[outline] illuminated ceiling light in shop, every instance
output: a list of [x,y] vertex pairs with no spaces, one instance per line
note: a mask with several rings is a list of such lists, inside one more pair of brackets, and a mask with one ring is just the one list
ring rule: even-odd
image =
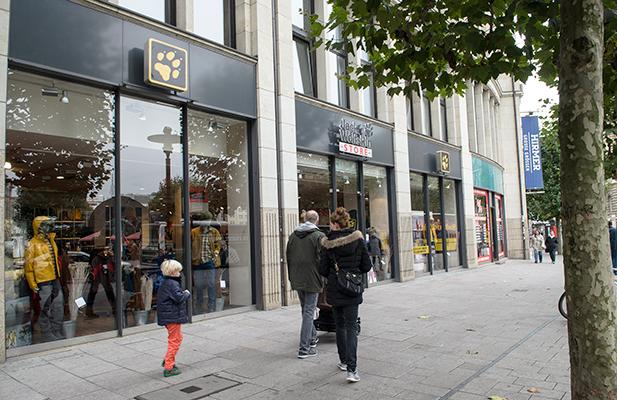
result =
[[6,161],[4,164],[4,169],[9,170],[13,169],[12,168],[12,164],[10,162]]
[[302,172],[298,171],[298,178],[299,180],[303,179],[303,175]]
[[52,97],[56,97],[60,94],[59,90],[54,87],[48,88],[43,87],[41,90],[41,94],[44,96]]
[[56,179],[61,180],[65,179],[65,177],[61,175],[60,175],[56,177]]
[[383,187],[382,186],[381,180],[378,179],[377,182],[379,188]]
[[64,104],[69,104],[69,100],[68,93],[66,90],[63,90],[62,93],[62,98],[61,96],[60,101]]
[[349,185],[350,183],[350,181],[348,177],[346,175],[344,178],[344,183],[345,185]]

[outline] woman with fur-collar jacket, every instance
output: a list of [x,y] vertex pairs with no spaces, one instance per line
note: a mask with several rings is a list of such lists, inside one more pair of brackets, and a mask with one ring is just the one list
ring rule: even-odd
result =
[[320,261],[320,274],[327,278],[327,301],[333,308],[336,326],[336,336],[338,352],[340,360],[339,369],[347,371],[347,381],[356,382],[360,379],[357,370],[357,357],[358,309],[363,300],[362,295],[350,296],[343,293],[337,288],[337,273],[335,267],[335,262],[340,270],[356,270],[366,274],[372,267],[363,234],[359,231],[349,228],[349,214],[345,208],[339,207],[330,215],[330,222],[331,232],[321,240],[322,254]]

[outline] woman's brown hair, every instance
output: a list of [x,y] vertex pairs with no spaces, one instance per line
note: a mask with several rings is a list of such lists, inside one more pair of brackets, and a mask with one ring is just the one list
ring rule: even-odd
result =
[[343,207],[338,207],[335,211],[330,214],[330,222],[338,224],[341,229],[347,228],[349,224],[350,216],[347,210]]

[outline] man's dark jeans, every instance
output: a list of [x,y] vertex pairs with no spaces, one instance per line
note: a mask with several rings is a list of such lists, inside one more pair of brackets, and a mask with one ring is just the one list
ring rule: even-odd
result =
[[356,370],[357,364],[357,345],[358,325],[357,321],[359,305],[350,305],[341,307],[333,307],[336,326],[336,338],[339,357],[341,362],[347,364],[347,370],[352,372]]

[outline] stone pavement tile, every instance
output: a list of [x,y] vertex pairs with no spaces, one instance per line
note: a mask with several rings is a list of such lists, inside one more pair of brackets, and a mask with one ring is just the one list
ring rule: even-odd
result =
[[[189,365],[204,361],[209,360],[216,357],[215,355],[209,354],[202,350],[194,348],[185,348],[181,346],[180,351],[177,353],[176,358],[177,363]],[[162,360],[167,349],[165,349],[156,354]]]
[[137,396],[143,394],[162,389],[169,386],[169,384],[165,382],[158,380],[151,380],[146,382],[135,383],[134,385],[121,387],[111,390],[113,392],[127,399],[132,399]]
[[372,360],[368,359],[358,359],[358,368],[362,373],[362,371],[368,373],[378,376],[390,378],[395,378],[399,377],[404,374],[408,367],[399,365],[392,363]]
[[273,357],[267,353],[253,349],[246,348],[242,347],[235,347],[234,345],[233,349],[229,350],[223,352],[215,353],[218,357],[224,358],[230,360],[242,362],[265,357]]
[[476,394],[463,392],[457,392],[450,397],[450,400],[486,400],[487,398],[488,397]]
[[35,391],[26,385],[8,376],[3,374],[0,378],[0,399],[21,400],[43,400],[47,398],[47,397]]
[[493,388],[496,384],[501,382],[494,378],[486,378],[481,376],[474,379],[465,385],[461,390],[462,391],[473,394],[484,395],[488,391]]
[[517,379],[514,383],[515,384],[521,385],[528,388],[534,387],[540,389],[552,390],[556,387],[557,383],[549,381],[543,380],[530,379],[522,377]]
[[128,398],[112,392],[104,389],[93,392],[79,395],[66,400],[124,400]]
[[137,372],[142,373],[147,373],[151,371],[159,371],[161,368],[161,362],[164,358],[160,356],[156,356],[148,354],[139,354],[131,357],[118,359],[113,361],[112,363],[120,367]]
[[511,392],[513,393],[522,392],[523,389],[528,389],[523,386],[524,385],[519,385],[511,383],[499,382],[490,389],[487,393],[489,392],[493,393],[498,392]]
[[129,386],[152,382],[155,380],[146,375],[123,368],[107,372],[97,375],[88,377],[87,380],[100,387],[108,390],[115,391],[121,388]]
[[488,392],[486,394],[487,398],[491,396],[498,396],[506,398],[508,400],[529,400],[531,397],[531,393],[511,392],[500,390],[501,391],[494,390],[496,391],[486,391]]
[[561,400],[567,392],[554,391],[552,390],[540,390],[540,392],[532,395],[531,399],[544,399]]
[[48,361],[71,357],[83,354],[83,351],[79,348],[73,347],[75,348],[65,348],[53,350],[49,352],[42,354],[41,358]]
[[92,343],[87,346],[82,347],[83,352],[87,353],[108,362],[113,362],[120,359],[142,355],[144,353],[128,348],[128,347],[116,344],[110,341],[103,341],[96,343]]
[[237,400],[244,399],[253,395],[269,390],[267,388],[249,383],[244,383],[244,384],[234,387],[212,395],[208,397],[213,399],[220,400]]
[[92,392],[98,389],[98,387],[84,379],[76,377],[76,376],[66,372],[53,365],[42,365],[25,370],[13,371],[6,371],[10,376],[24,384],[29,386],[35,391],[52,399],[63,399],[76,396],[80,394]]
[[[209,360],[203,361],[190,365],[177,364],[182,372],[180,375],[169,377],[163,377],[163,370],[159,365],[159,369],[154,371],[149,372],[145,375],[150,379],[159,380],[169,384],[175,384],[212,374],[218,374],[222,371],[228,368],[232,368],[237,365],[235,362],[219,358],[214,358]],[[239,379],[230,378],[234,381]]]
[[143,340],[133,342],[123,345],[132,350],[142,352],[153,349],[165,349],[167,345],[167,342],[148,338],[144,336]]
[[112,371],[121,368],[115,364],[109,363],[93,356],[83,353],[77,353],[76,355],[52,360],[50,363],[65,371],[79,377],[84,378]]
[[437,400],[441,397],[439,395],[435,395],[423,393],[415,392],[410,390],[406,390],[402,392],[395,396],[396,399],[415,400]]
[[298,375],[288,371],[275,370],[250,380],[251,383],[267,388],[271,388],[273,389],[280,390],[288,388],[298,384],[304,381],[305,379]]
[[24,369],[29,369],[35,367],[49,364],[48,361],[39,356],[24,358],[16,359],[8,359],[4,365],[0,365],[0,370],[5,371],[18,371]]

